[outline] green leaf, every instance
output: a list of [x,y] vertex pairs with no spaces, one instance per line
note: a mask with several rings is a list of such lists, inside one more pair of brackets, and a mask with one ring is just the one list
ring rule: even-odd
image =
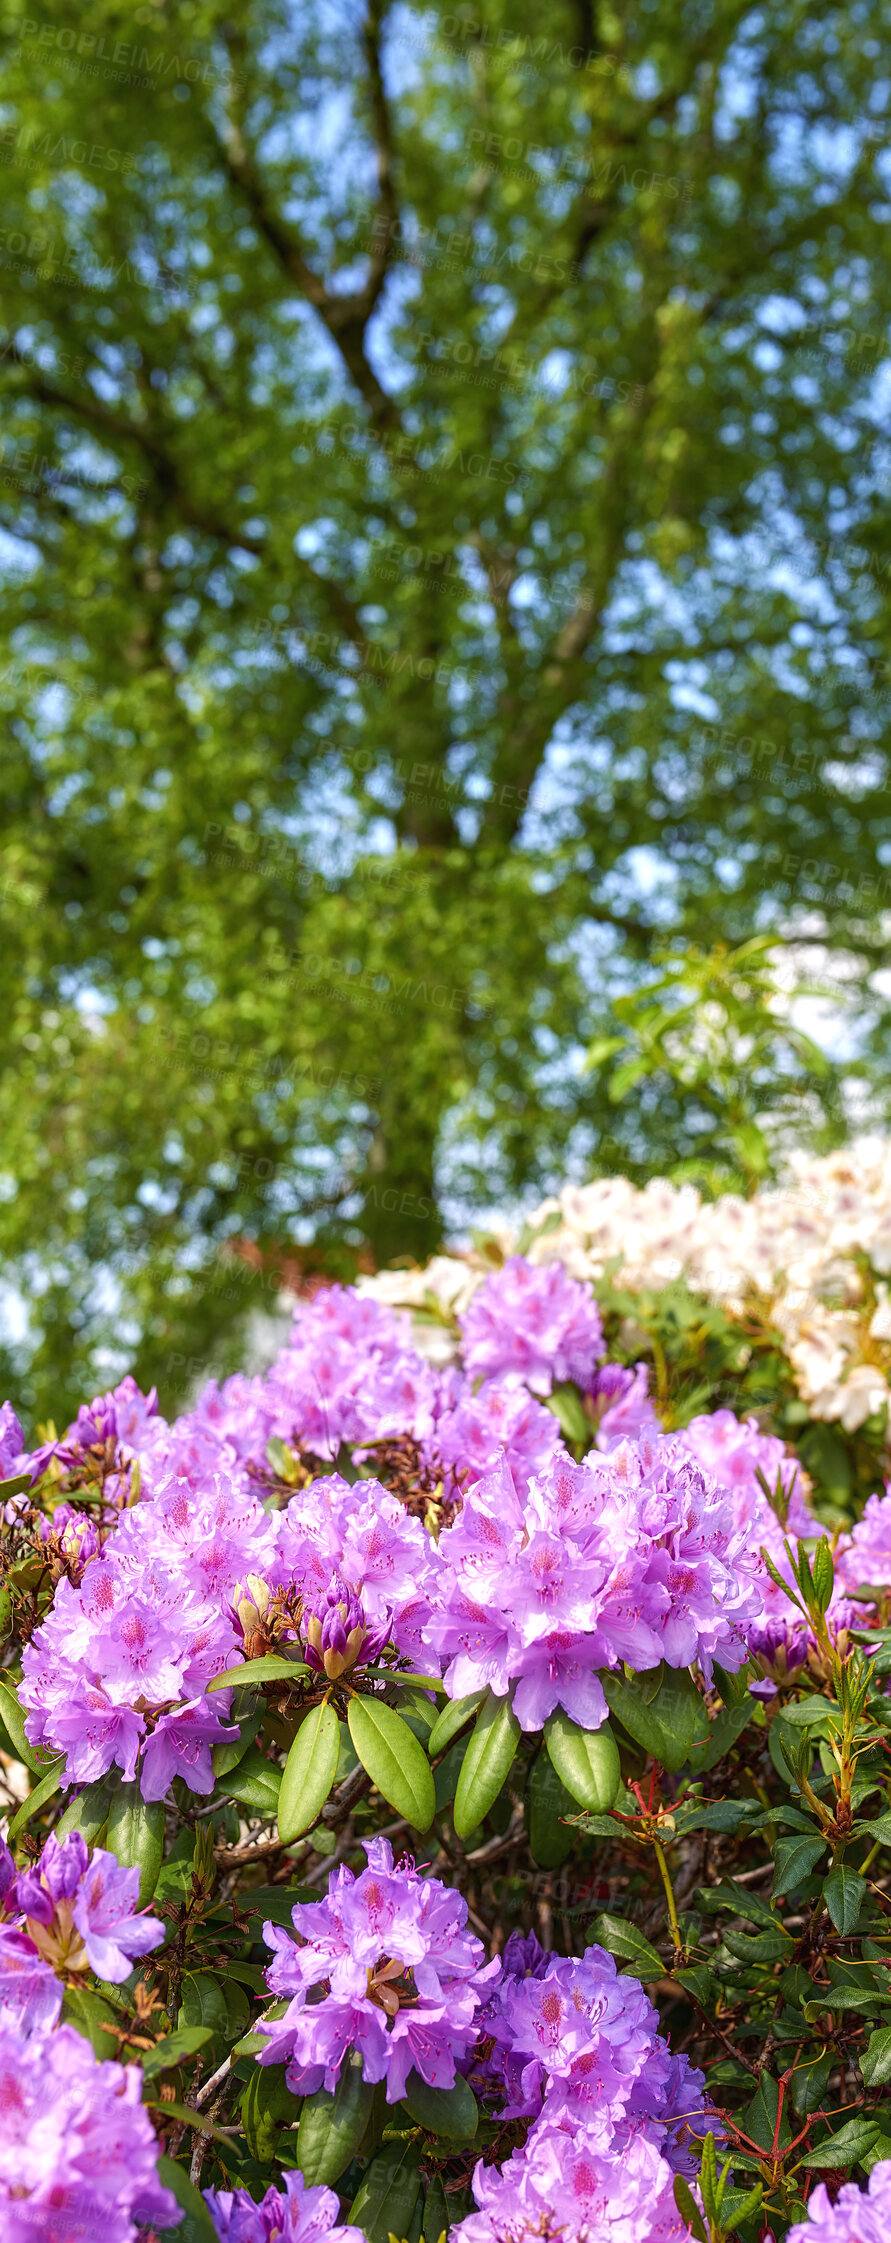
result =
[[170,2190],[183,2214],[174,2231],[178,2243],[218,2243],[216,2227],[201,2193],[182,2166],[163,2155],[158,2162],[157,2173],[159,2182]]
[[665,1976],[666,1965],[650,1942],[632,1925],[624,1919],[607,1914],[599,1914],[585,1939],[588,1945],[596,1941],[618,1960],[629,1964],[635,1976],[645,1980]]
[[427,2185],[424,2202],[422,2232],[426,2243],[441,2243],[447,2236],[452,2217],[438,2173]]
[[145,2078],[152,2078],[166,2070],[178,2067],[210,2042],[213,2036],[208,2026],[188,2026],[175,2029],[152,2048],[141,2053],[140,2060]]
[[453,1813],[455,1832],[463,1839],[475,1831],[493,1804],[503,1786],[515,1756],[520,1735],[519,1724],[507,1697],[499,1698],[490,1689],[483,1703],[467,1746],[456,1789]]
[[791,1838],[778,1840],[775,1849],[775,1875],[772,1887],[774,1898],[796,1889],[811,1873],[826,1850],[827,1841],[817,1835],[809,1836],[797,1835]]
[[374,2087],[364,2079],[361,2056],[354,2050],[345,2057],[334,2093],[321,2089],[304,2100],[296,2136],[296,2158],[307,2184],[333,2186],[356,2154],[368,2127],[374,2096]]
[[140,1874],[139,1903],[142,1907],[153,1897],[163,1860],[165,1819],[163,1802],[145,1802],[141,1797],[137,1781],[119,1786],[108,1814],[106,1846],[123,1866],[138,1867]]
[[789,2143],[791,2131],[785,2113],[780,2114],[779,2088],[777,2082],[769,2072],[762,2071],[754,2094],[743,2115],[742,2127],[759,2149],[770,2151],[775,2139],[780,2150]]
[[809,2170],[837,2169],[845,2171],[860,2160],[875,2144],[882,2130],[875,2121],[864,2118],[855,2118],[842,2127],[835,2135],[819,2144],[800,2160],[803,2167]]
[[557,1418],[565,1441],[570,1449],[589,1448],[593,1440],[594,1428],[584,1409],[580,1391],[574,1383],[566,1383],[553,1386],[545,1404]]
[[794,2107],[800,2115],[805,2116],[820,2108],[830,2079],[835,2059],[833,2050],[829,2049],[811,2059],[805,2059],[797,2065],[790,2081],[790,2092]]
[[891,2026],[874,2030],[871,2034],[866,2048],[860,2056],[860,2067],[865,2086],[869,2089],[886,2086],[891,2080]]
[[540,1749],[533,1761],[527,1781],[525,1799],[525,1816],[528,1839],[533,1860],[540,1868],[553,1868],[562,1865],[572,1851],[575,1843],[575,1831],[561,1822],[561,1817],[574,1812],[575,1803],[558,1776],[546,1752]]
[[416,2070],[409,2074],[403,2100],[416,2123],[435,2135],[455,2142],[466,2143],[473,2139],[478,2129],[479,2113],[475,2095],[459,2073],[450,2089],[429,2086]]
[[262,2165],[272,2158],[281,2123],[295,2119],[301,2101],[288,2089],[283,2068],[270,2066],[264,2067],[255,2062],[252,2068],[241,2099],[240,2114],[249,2151]]
[[389,2144],[372,2160],[349,2210],[348,2221],[362,2229],[369,2243],[388,2243],[389,2236],[406,2237],[420,2190],[419,2154],[416,2142],[405,2141]]
[[721,2203],[720,2226],[725,2234],[733,2232],[735,2228],[754,2216],[759,2211],[763,2197],[762,2185],[758,2183],[749,2190],[726,2187]]
[[720,1763],[752,1720],[756,1709],[756,1701],[748,1696],[743,1700],[722,1708],[711,1723],[708,1740],[692,1745],[689,1756],[691,1768],[697,1776],[708,1772]]
[[303,1662],[289,1659],[275,1654],[268,1654],[232,1667],[213,1678],[206,1686],[207,1694],[235,1686],[258,1687],[267,1682],[285,1680],[296,1681],[307,1676],[309,1670]]
[[40,1809],[60,1790],[62,1775],[65,1765],[65,1756],[61,1754],[53,1765],[35,1786],[21,1805],[9,1824],[7,1836],[12,1841]]
[[53,1756],[31,1745],[25,1734],[25,1711],[20,1705],[14,1682],[8,1673],[0,1676],[0,1714],[17,1757],[35,1774],[44,1775]]
[[433,1774],[422,1746],[398,1713],[379,1700],[352,1696],[348,1709],[348,1723],[351,1737],[360,1761],[383,1798],[417,1830],[427,1831],[436,1809]]
[[832,1869],[823,1884],[823,1896],[828,1912],[837,1931],[844,1936],[855,1931],[867,1883],[856,1871],[842,1863]]
[[219,1780],[218,1788],[222,1794],[245,1806],[252,1814],[272,1819],[276,1816],[282,1772],[276,1764],[270,1762],[257,1746],[251,1746],[235,1768]]
[[249,2006],[241,1988],[233,1984],[224,1985],[211,1971],[201,1970],[187,1973],[183,1980],[181,2005],[177,2021],[178,2027],[193,2026],[205,2027],[211,2033],[217,2051],[222,2052],[245,2030],[249,2020]]
[[432,1759],[446,1748],[471,1719],[485,1698],[485,1691],[477,1691],[460,1700],[447,1701],[433,1725],[428,1740],[428,1751]]
[[278,1833],[284,1843],[289,1843],[312,1827],[329,1795],[336,1776],[340,1745],[340,1726],[334,1705],[323,1699],[303,1720],[288,1754],[278,1797]]
[[73,2025],[90,2044],[96,2056],[103,2060],[120,2057],[121,2045],[117,2035],[109,2028],[116,2023],[115,2013],[110,2003],[91,1987],[78,1986],[66,1989],[60,2014],[62,2021]]
[[[268,2037],[254,2028],[236,2042],[232,2052],[233,2056],[238,2058],[257,2055],[263,2048],[268,2047]],[[272,2020],[281,2017],[289,2006],[289,2000],[284,1998],[265,2007],[261,2017],[266,2020]]]
[[212,1769],[216,1779],[228,1774],[240,1763],[257,1734],[263,1715],[262,1708],[239,1723],[239,1735],[230,1742],[223,1742],[213,1747],[211,1755]]
[[111,1778],[107,1776],[95,1782],[73,1797],[55,1827],[55,1835],[60,1840],[75,1831],[79,1831],[89,1846],[97,1843],[106,1826],[115,1787]]
[[546,1748],[552,1764],[562,1783],[577,1803],[595,1813],[607,1813],[616,1798],[621,1780],[618,1748],[608,1722],[595,1731],[587,1731],[577,1726],[564,1711],[558,1710],[546,1721],[544,1735]]
[[673,2184],[673,2192],[678,2211],[688,2230],[696,2239],[696,2243],[707,2243],[707,2236],[701,2213],[694,2199],[688,2183],[682,2175],[676,2175]]
[[626,1679],[610,1673],[600,1677],[608,1704],[632,1738],[671,1772],[676,1772],[689,1757],[694,1744],[708,1745],[710,1732],[706,1707],[688,1672],[662,1666],[652,1672]]
[[824,1536],[818,1544],[813,1556],[812,1565],[812,1574],[815,1598],[820,1612],[825,1613],[831,1600],[834,1583],[834,1567],[828,1539]]

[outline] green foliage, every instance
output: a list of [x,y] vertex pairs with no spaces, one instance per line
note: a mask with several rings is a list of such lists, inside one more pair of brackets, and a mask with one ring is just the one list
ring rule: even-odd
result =
[[[18,121],[4,162],[5,229],[23,248],[3,264],[4,763],[0,916],[11,999],[3,1021],[4,1262],[31,1307],[9,1369],[38,1419],[131,1358],[168,1404],[210,1357],[234,1364],[248,1310],[270,1304],[286,1262],[349,1271],[359,1255],[427,1257],[455,1212],[548,1187],[557,1167],[690,1174],[718,1190],[759,1177],[790,1136],[839,1134],[842,1073],[871,1068],[883,1111],[888,1002],[880,979],[888,826],[884,741],[889,609],[881,429],[874,401],[889,311],[873,45],[884,29],[876,0],[811,17],[779,0],[757,42],[729,0],[704,13],[686,0],[580,22],[572,0],[555,0],[542,66],[502,0],[485,0],[465,38],[420,6],[355,18],[281,0],[182,0],[172,25],[137,18],[145,64],[83,76],[70,0],[49,0],[33,39],[24,0],[10,0],[0,72],[3,114]],[[802,926],[866,988],[858,1050],[827,1067],[788,1009]],[[118,0],[90,0],[94,49],[120,41]],[[299,132],[307,86],[319,133]]]

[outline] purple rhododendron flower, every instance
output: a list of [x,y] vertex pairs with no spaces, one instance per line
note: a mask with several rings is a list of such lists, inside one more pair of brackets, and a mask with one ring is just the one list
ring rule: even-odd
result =
[[61,1841],[51,1833],[37,1862],[16,1876],[11,1892],[33,1948],[45,1963],[65,1974],[89,1967],[105,1981],[119,1983],[128,1977],[136,1959],[154,1949],[164,1939],[164,1926],[158,1919],[137,1913],[140,1878],[138,1868],[121,1866],[112,1853],[96,1847],[91,1855],[81,1834],[74,1832]]
[[559,1263],[536,1267],[520,1256],[512,1256],[480,1286],[461,1321],[462,1352],[465,1369],[471,1378],[518,1380],[547,1395],[555,1384],[572,1381],[585,1391],[593,1385],[596,1367],[605,1352],[600,1314],[589,1290],[566,1274]]
[[78,2239],[101,2235],[103,2243],[134,2243],[137,2221],[172,2227],[182,2217],[172,2193],[157,2181],[159,2143],[143,2103],[140,2067],[98,2061],[87,2041],[68,2024],[23,2040],[20,2033],[0,2023],[0,2230],[6,2243],[78,2243]]
[[325,1900],[295,1905],[291,1918],[301,1946],[283,1929],[267,1922],[263,1938],[275,1955],[266,1977],[272,1993],[292,1997],[282,2017],[259,2025],[269,2044],[257,2059],[261,2064],[287,2063],[286,2082],[295,2092],[310,2093],[322,2085],[333,2091],[346,2053],[357,2050],[368,2081],[387,2080],[387,2101],[399,2101],[413,2068],[432,2086],[453,2086],[456,2058],[464,2058],[476,2039],[478,2013],[501,1963],[485,1963],[482,1942],[467,1930],[467,1907],[462,1897],[434,1878],[424,1877],[405,1859],[395,1866],[389,1842],[377,1837],[364,1843],[369,1865],[357,1876],[342,1865],[331,1879]]
[[840,1545],[837,1560],[838,1573],[844,1588],[856,1589],[865,1584],[885,1589],[891,1586],[891,1492],[883,1495],[874,1494],[869,1497],[862,1516],[856,1523],[850,1536],[844,1538]]
[[0,1479],[12,1477],[18,1458],[22,1455],[23,1447],[22,1428],[11,1401],[5,1400],[0,1408]]
[[834,2203],[830,2199],[825,2184],[819,2183],[808,2201],[808,2220],[793,2224],[788,2230],[787,2243],[885,2243],[891,2214],[891,2161],[884,2159],[874,2166],[865,2192],[852,2182],[843,2184]]
[[301,2172],[292,2171],[282,2176],[282,2190],[271,2186],[258,2204],[242,2189],[231,2191],[203,2191],[220,2243],[366,2243],[361,2230],[341,2223],[338,2197],[328,2187],[307,2185]]
[[552,2243],[647,2243],[683,2243],[688,2232],[674,2204],[672,2170],[653,2144],[641,2136],[631,2139],[617,2157],[583,2133],[542,2122],[500,2169],[479,2162],[472,2183],[478,2209],[451,2230],[451,2243]]

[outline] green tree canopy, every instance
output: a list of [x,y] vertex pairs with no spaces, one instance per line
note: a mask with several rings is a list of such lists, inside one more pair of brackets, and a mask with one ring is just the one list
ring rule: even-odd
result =
[[551,0],[542,25],[494,0],[463,12],[300,0],[19,6],[9,0],[0,63],[5,202],[0,254],[5,753],[0,911],[12,995],[3,1012],[4,1253],[32,1317],[9,1366],[36,1407],[131,1355],[146,1378],[231,1345],[250,1293],[220,1250],[234,1239],[329,1259],[431,1252],[455,1211],[540,1189],[575,1168],[684,1169],[719,1187],[750,1176],[790,1128],[832,1133],[842,1113],[838,1067],[817,1075],[801,1038],[763,1035],[764,960],[727,1015],[749,1071],[724,1113],[696,1064],[675,1066],[639,990],[685,994],[671,963],[696,944],[700,989],[721,983],[720,959],[767,930],[794,968],[806,937],[865,977],[864,1052],[882,1057],[888,1015],[879,974],[891,852],[883,743],[891,561],[882,388],[889,312],[887,104],[877,0],[810,10],[795,0],[633,0],[627,9]]

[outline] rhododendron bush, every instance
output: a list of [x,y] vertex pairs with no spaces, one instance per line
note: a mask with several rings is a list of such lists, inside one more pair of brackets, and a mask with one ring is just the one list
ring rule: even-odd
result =
[[[614,1269],[586,1267],[591,1241],[563,1255],[575,1203],[546,1213],[521,1252],[491,1240],[469,1257],[301,1300],[284,1346],[265,1373],[210,1383],[174,1418],[129,1377],[29,1446],[11,1402],[0,1413],[3,1531],[0,1763],[7,1815],[0,1860],[0,2233],[18,2243],[118,2243],[175,2231],[188,2243],[523,2242],[656,2243],[826,2234],[876,2243],[891,2206],[891,1718],[891,1503],[880,1474],[882,1427],[872,1428],[844,1490],[789,1438],[789,1387],[764,1369],[783,1346],[748,1294],[697,1333],[641,1282],[634,1327]],[[765,1387],[757,1411],[738,1351],[746,1316]]]

